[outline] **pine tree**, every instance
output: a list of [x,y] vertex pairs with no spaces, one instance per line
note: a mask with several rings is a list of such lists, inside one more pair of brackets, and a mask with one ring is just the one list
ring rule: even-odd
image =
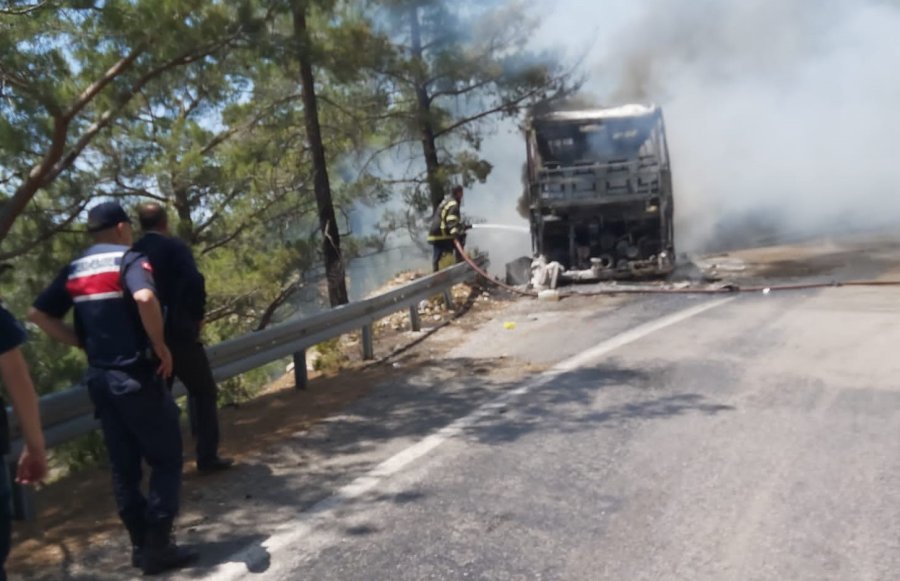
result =
[[512,117],[536,103],[565,95],[574,89],[571,72],[565,69],[552,54],[535,54],[526,48],[537,23],[527,17],[523,4],[517,2],[477,1],[473,0],[450,3],[437,0],[386,0],[377,4],[375,14],[384,16],[390,24],[391,37],[395,45],[395,56],[379,71],[390,84],[393,119],[391,138],[382,150],[414,142],[420,145],[425,175],[412,176],[408,200],[419,212],[437,209],[451,181],[467,184],[477,181],[485,181],[491,170],[490,164],[479,155],[481,142],[492,121]]

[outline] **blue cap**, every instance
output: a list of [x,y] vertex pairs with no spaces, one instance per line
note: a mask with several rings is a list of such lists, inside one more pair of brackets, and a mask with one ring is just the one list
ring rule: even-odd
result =
[[123,222],[132,223],[124,209],[116,202],[105,202],[97,205],[90,209],[88,213],[87,230],[92,233],[102,231],[115,226]]

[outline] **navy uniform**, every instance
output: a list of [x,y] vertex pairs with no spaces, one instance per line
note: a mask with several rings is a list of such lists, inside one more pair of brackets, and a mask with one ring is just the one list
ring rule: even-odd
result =
[[149,230],[132,248],[146,255],[152,265],[161,303],[165,312],[165,338],[173,356],[174,370],[172,382],[176,376],[184,384],[189,396],[191,426],[196,439],[196,461],[199,472],[209,472],[227,468],[233,462],[218,456],[219,426],[217,408],[218,389],[212,373],[205,349],[199,338],[201,323],[205,316],[206,293],[204,276],[199,272],[190,249],[182,240]]
[[[3,460],[0,464],[0,580],[6,580],[4,565],[10,551],[11,543],[12,500],[11,479],[7,462]],[[16,319],[4,308],[0,305],[0,356],[21,346],[26,341],[26,333]],[[0,441],[0,453],[5,456],[10,452],[9,430],[5,402],[0,400]]]
[[458,239],[464,242],[465,225],[461,222],[461,209],[462,187],[455,186],[450,196],[445,197],[433,215],[427,240],[433,247],[432,263],[434,272],[438,272],[440,261],[444,254],[454,253],[457,263],[462,259],[454,244],[454,240]]
[[[60,320],[73,308],[76,338],[87,355],[88,367],[84,380],[101,426],[111,466],[114,495],[121,518],[129,533],[133,547],[132,562],[148,574],[184,565],[196,555],[176,546],[170,537],[173,521],[178,513],[182,473],[182,445],[178,408],[157,369],[157,362],[132,295],[144,289],[155,291],[152,269],[146,257],[120,244],[97,243],[64,268],[34,302],[34,309],[44,315]],[[93,208],[89,216],[89,230],[96,232],[129,219],[118,204],[108,203]],[[141,493],[142,459],[150,466],[149,491],[146,497]]]

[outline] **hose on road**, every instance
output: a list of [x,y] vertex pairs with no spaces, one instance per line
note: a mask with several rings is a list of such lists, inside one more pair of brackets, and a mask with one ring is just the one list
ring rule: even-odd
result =
[[[837,281],[817,283],[805,283],[744,287],[732,284],[717,288],[637,288],[605,289],[587,292],[578,292],[560,293],[560,298],[579,296],[598,296],[620,294],[672,294],[695,295],[717,295],[741,293],[764,293],[809,290],[844,287],[887,287],[900,286],[900,280],[859,280],[857,281]],[[467,264],[484,279],[498,287],[518,295],[533,297],[538,297],[539,293],[513,287],[491,277],[468,255],[459,240],[454,240],[455,247]]]

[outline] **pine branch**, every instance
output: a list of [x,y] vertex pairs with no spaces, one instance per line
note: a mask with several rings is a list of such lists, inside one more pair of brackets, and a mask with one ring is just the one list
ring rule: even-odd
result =
[[9,16],[22,16],[30,14],[39,10],[48,4],[48,0],[45,0],[40,3],[16,9],[0,9],[0,15]]
[[140,53],[142,49],[137,48],[127,57],[121,60],[83,92],[64,115],[54,115],[54,127],[50,146],[41,162],[31,170],[28,177],[17,189],[0,211],[0,242],[7,236],[15,220],[23,211],[38,190],[47,185],[72,166],[90,142],[120,114],[128,103],[148,83],[171,69],[193,63],[214,53],[235,38],[236,34],[196,50],[189,51],[146,72],[133,83],[130,88],[119,96],[117,105],[101,114],[93,124],[83,133],[70,150],[66,154],[66,145],[71,121],[97,94],[118,76],[122,74]]
[[64,220],[53,227],[44,231],[36,238],[10,251],[0,253],[0,261],[9,260],[24,255],[43,244],[58,234],[68,229],[74,221],[84,210],[89,202],[89,198],[78,202],[68,209],[68,215]]
[[84,90],[66,112],[62,116],[66,123],[70,122],[79,113],[107,86],[114,80],[126,71],[145,50],[144,45],[138,45],[126,56],[121,59],[107,70],[102,76]]
[[259,322],[254,331],[261,331],[271,324],[272,320],[277,309],[284,305],[293,294],[303,286],[302,281],[299,276],[296,279],[283,286],[276,296],[264,310]]
[[539,95],[545,89],[539,88],[528,92],[511,101],[506,101],[492,108],[471,116],[463,118],[452,124],[440,130],[435,132],[435,138],[439,138],[451,133],[466,125],[505,111],[519,108],[524,103],[530,99]]

